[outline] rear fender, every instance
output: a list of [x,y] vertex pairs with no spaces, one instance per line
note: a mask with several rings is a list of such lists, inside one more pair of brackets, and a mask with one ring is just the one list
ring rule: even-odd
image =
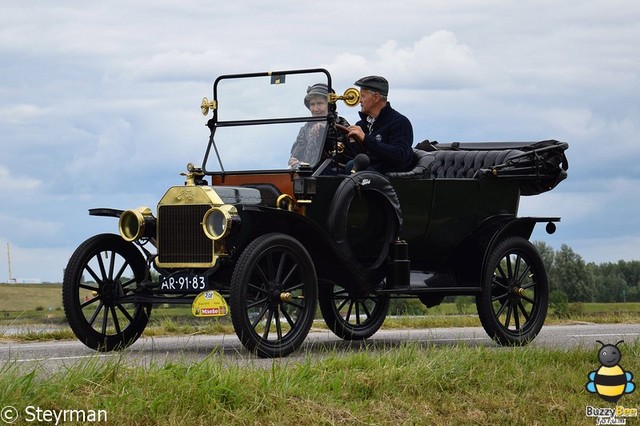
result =
[[[555,227],[554,222],[558,222],[561,218],[546,218],[526,217],[518,218],[511,215],[501,215],[491,217],[484,221],[472,236],[461,243],[449,258],[447,268],[455,274],[457,286],[479,287],[484,273],[487,258],[499,242],[510,236],[519,236],[528,240],[532,233],[537,223],[549,223]],[[548,232],[552,233],[553,229],[548,228]]]
[[502,227],[498,228],[491,238],[484,252],[480,272],[479,279],[484,276],[488,257],[498,243],[506,238],[513,236],[518,236],[528,240],[529,239],[537,223],[547,223],[547,232],[551,233],[555,232],[555,222],[559,222],[561,218],[555,217],[522,217],[516,218],[504,223]]

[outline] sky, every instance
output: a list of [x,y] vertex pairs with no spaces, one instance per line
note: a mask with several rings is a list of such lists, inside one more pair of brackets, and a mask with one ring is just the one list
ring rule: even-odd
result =
[[[117,232],[117,219],[88,216],[88,209],[96,207],[133,208],[143,205],[154,207],[169,186],[182,184],[187,162],[201,163],[209,133],[199,107],[203,95],[211,97],[213,80],[223,74],[320,67],[328,69],[339,92],[364,75],[384,75],[390,82],[389,101],[413,122],[415,141],[533,141],[552,139],[568,142],[569,177],[550,193],[521,198],[519,216],[562,216],[555,235],[547,235],[541,225],[531,238],[545,242],[556,250],[566,243],[587,262],[601,263],[640,259],[640,2],[633,0],[448,0],[358,1],[328,0],[313,3],[299,0],[261,1],[68,1],[0,0],[0,271],[0,282],[8,280],[7,250],[10,246],[12,277],[20,281],[60,282],[68,259],[82,241],[100,232]],[[338,108],[341,114],[354,123],[358,109]]]

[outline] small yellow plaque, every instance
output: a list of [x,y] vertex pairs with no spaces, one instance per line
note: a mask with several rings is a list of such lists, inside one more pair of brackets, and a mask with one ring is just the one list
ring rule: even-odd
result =
[[229,311],[227,303],[220,293],[213,291],[206,291],[199,294],[194,300],[192,304],[192,314],[197,317],[217,317],[226,315]]

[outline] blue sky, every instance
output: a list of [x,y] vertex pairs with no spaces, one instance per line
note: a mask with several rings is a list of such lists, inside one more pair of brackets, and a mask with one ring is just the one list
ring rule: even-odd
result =
[[[332,74],[336,88],[345,89],[362,75],[383,74],[390,82],[390,102],[413,122],[416,142],[425,139],[442,141],[532,141],[552,138],[569,142],[569,178],[550,193],[521,199],[520,215],[563,216],[553,237],[537,231],[533,237],[558,248],[565,242],[587,261],[599,262],[640,259],[640,5],[637,1],[453,0],[362,1],[280,2],[140,1],[81,2],[62,0],[54,2],[0,0],[0,197],[0,282],[7,279],[6,245],[11,243],[12,277],[22,280],[60,281],[71,252],[85,239],[99,232],[118,232],[116,219],[88,217],[87,210],[94,207],[134,208],[143,205],[154,206],[169,185],[181,184],[186,162],[201,162],[208,134],[198,108],[202,96],[210,96],[213,79],[222,74],[325,66]],[[356,120],[357,108],[340,111],[351,122]]]

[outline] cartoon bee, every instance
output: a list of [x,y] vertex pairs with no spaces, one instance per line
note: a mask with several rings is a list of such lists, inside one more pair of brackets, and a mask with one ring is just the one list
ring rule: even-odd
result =
[[589,381],[585,385],[587,391],[591,393],[597,393],[601,399],[609,402],[616,403],[620,399],[622,395],[632,393],[635,389],[635,385],[632,380],[633,374],[624,370],[619,364],[621,357],[621,353],[618,345],[624,341],[622,340],[613,345],[598,341],[602,346],[599,351],[598,357],[601,367],[596,370],[592,371],[588,374]]

